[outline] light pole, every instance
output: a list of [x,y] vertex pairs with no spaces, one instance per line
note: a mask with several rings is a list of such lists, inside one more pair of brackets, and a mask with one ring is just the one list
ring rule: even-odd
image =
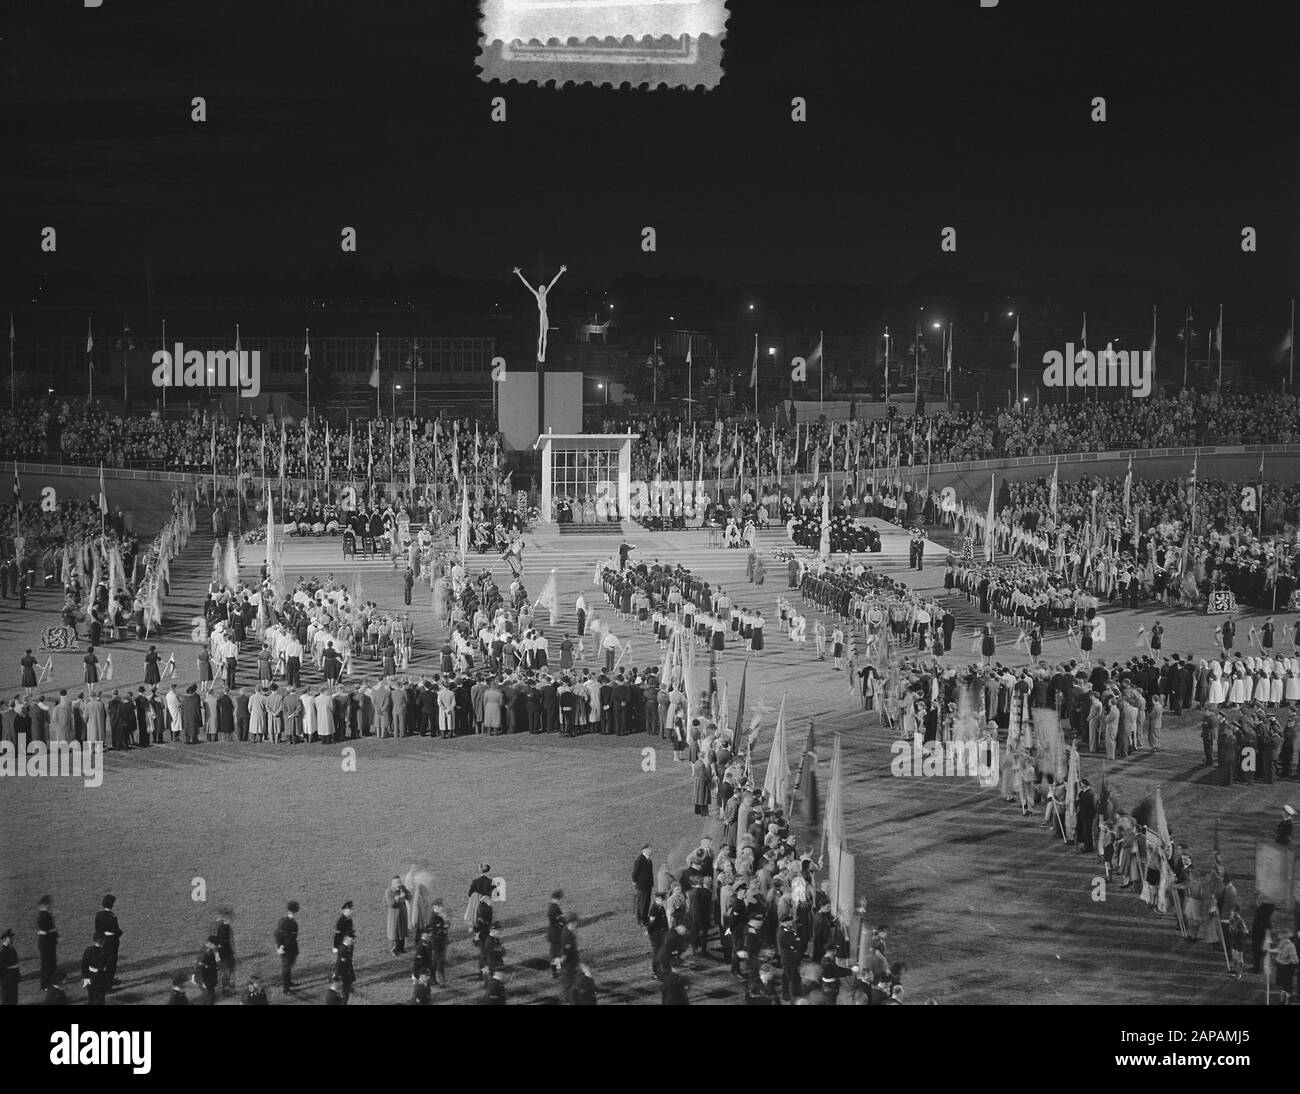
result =
[[890,335],[888,325],[884,330],[885,348],[884,377],[884,401],[887,408],[889,401],[889,383],[890,361]]
[[123,390],[123,403],[125,409],[128,399],[127,358],[127,353],[129,346],[129,338],[131,331],[127,320],[124,316],[122,335]]

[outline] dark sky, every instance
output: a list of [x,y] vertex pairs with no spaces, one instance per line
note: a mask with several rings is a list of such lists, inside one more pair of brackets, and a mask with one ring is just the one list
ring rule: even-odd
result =
[[[359,260],[374,270],[434,263],[450,274],[492,278],[536,259],[567,262],[577,283],[599,286],[624,271],[699,275],[722,282],[892,282],[947,265],[977,278],[1133,277],[1188,293],[1254,284],[1284,300],[1295,295],[1297,182],[1294,42],[1297,18],[1259,5],[1004,0],[993,10],[970,0],[755,3],[733,0],[723,84],[712,93],[486,85],[477,78],[475,6],[454,0],[108,0],[92,11],[68,0],[0,0],[0,286],[11,300],[41,269],[142,272],[147,255],[155,275],[251,266],[287,276],[337,261],[340,227],[358,228]],[[38,253],[42,225],[59,228],[58,256]],[[508,99],[509,122],[492,124],[487,103],[497,93]],[[1259,254],[1240,254],[1241,226],[1259,230]],[[940,255],[939,230],[958,228],[958,255]],[[1091,96],[1107,97],[1109,122],[1088,121]],[[189,122],[191,96],[207,97],[209,122]],[[641,226],[657,227],[658,254],[640,253]],[[809,122],[789,121],[791,96],[808,98]]]

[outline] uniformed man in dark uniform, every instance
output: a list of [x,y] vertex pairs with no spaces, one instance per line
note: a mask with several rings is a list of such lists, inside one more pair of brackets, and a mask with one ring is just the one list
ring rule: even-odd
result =
[[18,1005],[18,986],[21,976],[14,941],[14,932],[7,928],[0,936],[0,1005]]
[[323,1001],[324,1005],[345,1005],[347,1002],[340,979],[337,974],[332,977],[327,989]]
[[215,934],[208,937],[196,964],[194,980],[203,993],[203,997],[205,1005],[215,1005],[217,988],[220,978],[220,968],[218,956],[218,939]]
[[67,1005],[67,997],[64,988],[64,975],[62,971],[56,969],[46,990],[43,1005]]
[[353,960],[355,933],[343,935],[337,953],[334,974],[334,978],[340,982],[344,1004],[349,1001],[352,988],[356,978]]
[[450,925],[443,912],[442,902],[438,899],[433,905],[427,930],[432,956],[432,981],[446,987],[446,956]]
[[484,1003],[488,1005],[506,1005],[505,974],[503,970],[497,969],[488,980],[486,985]]
[[265,989],[257,975],[251,975],[247,983],[241,1001],[241,1005],[270,1005]]
[[231,914],[227,909],[219,913],[218,920],[214,933],[217,940],[217,956],[221,971],[220,984],[223,996],[232,994],[236,963],[234,949]]
[[547,908],[547,937],[553,979],[560,976],[565,917],[560,902],[563,898],[563,891],[557,889],[553,893]]
[[297,901],[290,901],[287,905],[287,913],[278,923],[274,937],[281,963],[282,979],[282,993],[291,994],[294,990],[292,979],[292,968],[298,956],[298,935],[299,925],[295,917],[301,906]]
[[105,1005],[108,982],[108,967],[103,935],[96,932],[91,945],[84,950],[81,965],[82,982],[87,994],[86,1005]]
[[122,930],[114,911],[116,897],[110,894],[104,897],[100,911],[95,915],[94,930],[96,934],[102,936],[104,957],[106,964],[105,991],[113,991],[119,984],[116,973]]
[[183,973],[178,973],[173,977],[167,1005],[172,1006],[189,1004],[186,988],[187,980]]
[[427,970],[423,970],[414,978],[414,983],[410,1005],[432,1005],[432,996],[430,984],[430,974]]
[[342,905],[340,914],[336,922],[332,946],[333,950],[336,954],[341,951],[343,939],[350,937],[355,939],[356,931],[352,918],[353,910],[353,902],[349,900]]
[[577,931],[579,919],[576,913],[571,913],[566,917],[565,925],[561,940],[561,954],[560,958],[563,987],[563,997],[566,1002],[572,1002],[572,996],[574,981],[580,969],[581,961]]
[[38,951],[40,959],[40,988],[43,992],[51,986],[57,967],[57,950],[58,934],[51,909],[52,901],[50,895],[44,895],[38,903],[37,934]]
[[581,963],[575,975],[569,998],[570,1005],[597,1005],[597,992],[589,966],[585,963]]
[[666,909],[664,904],[665,896],[664,892],[655,892],[649,906],[645,925],[652,955],[652,974],[655,979],[660,979],[666,970],[660,965],[660,952],[669,931],[669,924]]

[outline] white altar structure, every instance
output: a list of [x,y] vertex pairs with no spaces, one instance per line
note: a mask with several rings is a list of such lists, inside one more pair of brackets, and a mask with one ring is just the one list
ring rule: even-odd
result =
[[541,520],[545,523],[555,523],[554,502],[562,497],[578,503],[594,502],[597,510],[606,512],[616,505],[618,520],[630,517],[631,445],[641,434],[558,434],[549,432],[538,436],[533,448],[541,450],[542,462]]

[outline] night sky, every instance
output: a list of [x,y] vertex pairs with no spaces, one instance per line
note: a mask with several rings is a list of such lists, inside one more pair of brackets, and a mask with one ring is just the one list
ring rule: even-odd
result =
[[[711,93],[487,85],[476,76],[476,6],[453,0],[108,0],[94,11],[64,0],[0,2],[0,305],[27,291],[42,271],[81,270],[130,278],[250,267],[287,277],[339,261],[339,228],[358,228],[358,261],[374,271],[432,265],[458,277],[504,277],[515,264],[567,262],[575,285],[602,286],[622,273],[693,274],[723,283],[804,282],[896,283],[937,268],[980,279],[1154,284],[1171,293],[1295,295],[1297,175],[1293,40],[1295,20],[1249,4],[1191,5],[1004,0],[993,10],[973,0],[889,0],[772,4],[733,0],[723,84]],[[59,229],[58,255],[39,253],[39,230],[48,223]],[[1241,226],[1259,230],[1259,253],[1241,255]],[[958,228],[958,254],[939,253],[939,230]],[[1109,122],[1089,121],[1091,96],[1107,96]],[[208,123],[189,121],[191,96],[207,97]],[[641,226],[657,227],[658,253],[639,251]],[[505,94],[509,122],[489,121],[489,100]],[[808,99],[809,122],[790,122],[790,98]]]

